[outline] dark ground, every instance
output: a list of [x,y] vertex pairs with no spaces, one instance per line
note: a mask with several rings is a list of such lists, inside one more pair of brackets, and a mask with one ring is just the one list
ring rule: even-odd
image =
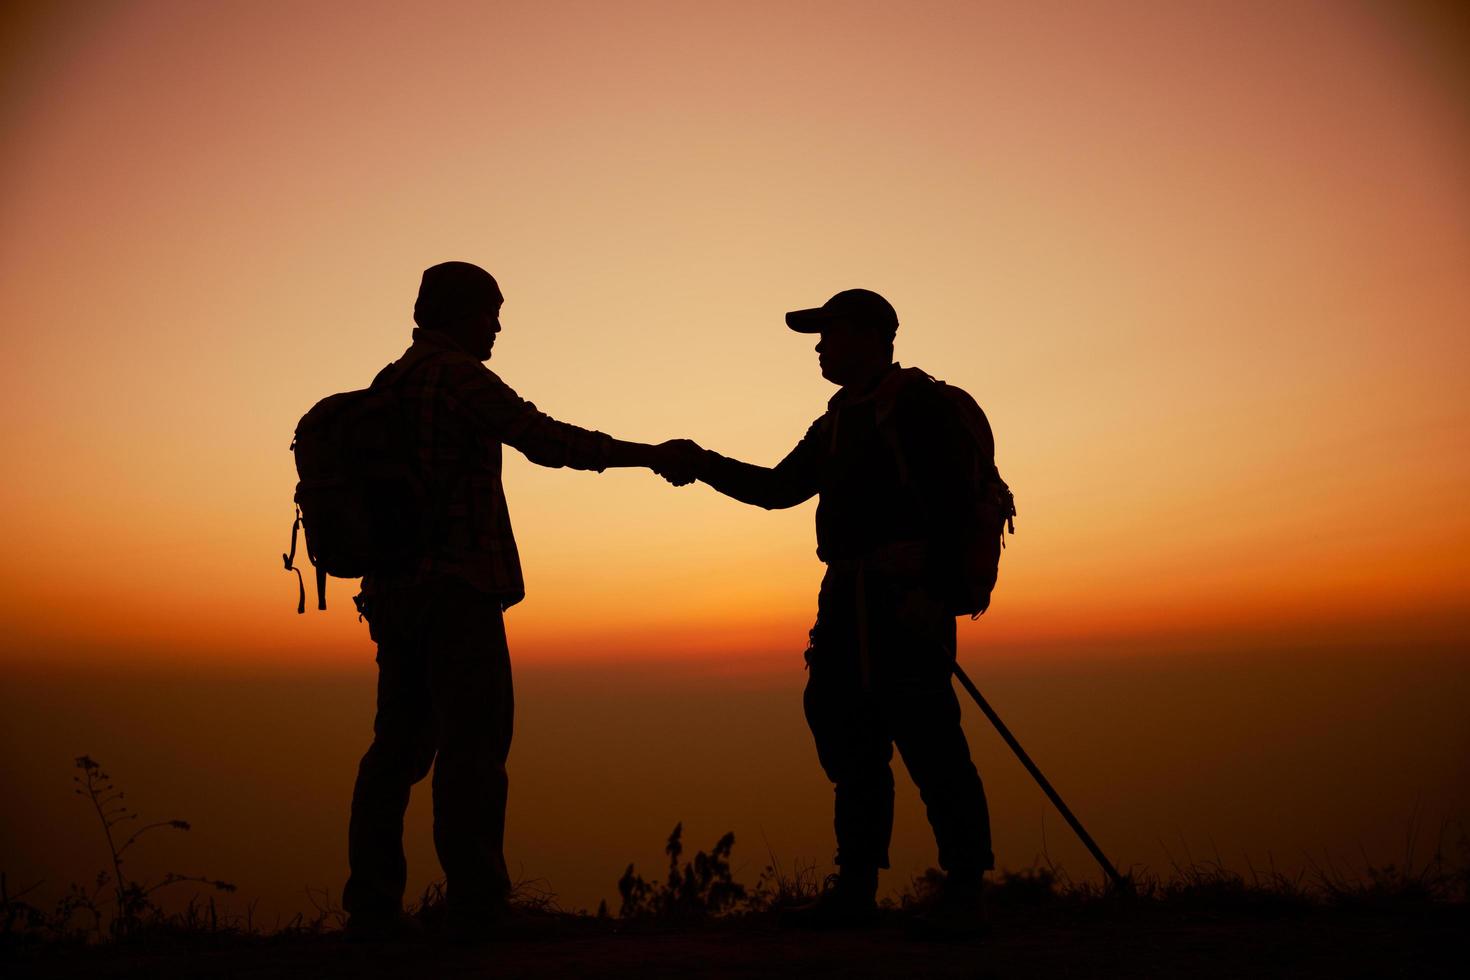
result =
[[1434,904],[1389,912],[1322,908],[1273,917],[1189,915],[1155,909],[1055,912],[1009,915],[992,923],[988,936],[959,943],[915,940],[897,916],[866,932],[826,933],[792,932],[766,916],[679,928],[628,925],[584,917],[524,916],[507,923],[492,941],[469,947],[436,940],[370,945],[345,943],[339,934],[311,935],[154,937],[131,944],[85,948],[50,946],[8,948],[0,962],[6,977],[93,978],[499,976],[528,977],[891,977],[1326,977],[1458,977],[1466,975],[1470,906]]

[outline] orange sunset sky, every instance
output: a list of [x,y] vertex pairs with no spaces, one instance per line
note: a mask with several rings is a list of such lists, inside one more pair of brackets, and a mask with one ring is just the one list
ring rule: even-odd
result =
[[[404,347],[419,270],[449,256],[485,264],[504,284],[506,330],[491,367],[551,415],[634,440],[688,436],[727,453],[770,464],[792,446],[829,395],[807,339],[785,331],[780,313],[859,283],[886,293],[901,313],[898,358],[971,390],[990,414],[1022,517],[992,617],[964,633],[1011,644],[1105,634],[1361,627],[1363,618],[1463,623],[1470,567],[1470,406],[1464,382],[1470,345],[1470,194],[1465,103],[1429,22],[1354,3],[1234,4],[233,4],[73,4],[11,16],[5,62],[0,321],[5,324],[3,482],[5,656],[360,659],[364,640],[342,582],[327,615],[293,616],[294,580],[278,568],[291,514],[291,429],[318,396],[360,385]],[[511,624],[522,657],[598,657],[609,651],[782,650],[799,643],[817,577],[809,505],[775,516],[733,505],[703,487],[677,492],[646,472],[595,475],[538,469],[512,453],[505,475],[530,587]]]
[[[900,312],[897,358],[969,390],[987,411],[1020,512],[991,613],[959,631],[966,657],[1039,662],[1101,650],[1325,649],[1341,643],[1428,646],[1463,670],[1470,629],[1470,95],[1462,55],[1464,17],[1431,4],[1332,2],[803,2],[277,3],[256,1],[20,4],[5,12],[0,65],[0,403],[1,663],[39,667],[131,664],[370,669],[370,642],[349,601],[355,584],[332,581],[327,612],[295,615],[296,581],[280,567],[292,515],[292,429],[320,396],[363,385],[405,347],[420,270],[450,257],[477,262],[497,275],[507,299],[491,369],[551,416],[640,442],[687,436],[727,454],[770,465],[792,447],[831,394],[807,338],[785,330],[781,314],[856,285],[882,291]],[[799,658],[816,599],[813,504],[771,514],[637,470],[594,474],[539,468],[509,451],[504,476],[529,592],[506,619],[517,666],[676,660],[696,672],[749,675]],[[1470,735],[1462,723],[1443,750],[1464,766]]]

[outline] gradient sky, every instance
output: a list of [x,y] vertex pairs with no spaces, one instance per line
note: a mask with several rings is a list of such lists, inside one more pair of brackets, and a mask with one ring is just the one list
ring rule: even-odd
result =
[[[901,312],[898,358],[971,390],[990,414],[1021,517],[992,615],[964,635],[1003,646],[1084,637],[1294,627],[1360,630],[1365,619],[1463,618],[1470,591],[1470,409],[1463,384],[1470,350],[1470,128],[1424,24],[1352,4],[263,4],[83,4],[15,18],[7,50],[0,228],[4,480],[0,516],[8,543],[0,599],[14,658],[56,646],[93,656],[359,658],[364,638],[340,582],[329,614],[294,617],[294,581],[281,570],[294,476],[287,446],[296,418],[321,395],[362,385],[404,346],[419,270],[451,256],[485,264],[504,284],[506,330],[491,367],[553,416],[635,440],[686,436],[753,461],[774,462],[795,442],[829,395],[806,338],[785,331],[780,314],[856,284],[882,290]],[[677,492],[647,473],[585,474],[538,469],[512,453],[505,476],[530,588],[510,627],[525,656],[771,652],[799,645],[817,577],[809,505],[776,516],[730,504],[704,487]]]
[[[0,459],[0,662],[13,669],[0,756],[5,785],[33,804],[0,812],[0,866],[53,878],[84,830],[67,789],[71,756],[96,753],[163,816],[197,817],[208,870],[267,896],[340,881],[346,799],[370,715],[371,645],[339,580],[326,613],[295,616],[296,580],[282,571],[295,475],[288,447],[297,418],[324,394],[362,386],[405,347],[420,270],[443,259],[470,259],[497,274],[507,298],[492,369],[549,414],[630,440],[690,437],[730,455],[772,464],[794,444],[830,396],[807,338],[785,330],[781,314],[857,285],[884,292],[900,312],[898,359],[970,390],[989,414],[1020,513],[991,613],[960,628],[965,660],[1121,864],[1159,860],[1154,840],[1212,834],[1233,854],[1393,839],[1421,793],[1431,814],[1466,817],[1470,743],[1462,696],[1470,677],[1470,122],[1464,18],[1432,4],[1330,2],[910,3],[275,3],[257,1],[11,4],[0,19]],[[799,719],[800,661],[818,580],[811,505],[771,514],[643,473],[543,470],[510,452],[504,476],[529,588],[507,625],[527,694],[513,767],[510,852],[579,901],[593,901],[639,847],[649,865],[673,820],[687,818],[696,847],[735,827],[746,860],[759,860],[758,826],[780,856],[821,855],[830,844],[828,796]],[[970,730],[995,806],[1002,863],[1021,866],[1042,849],[1040,798],[990,736]],[[895,866],[922,869],[933,847],[905,788]],[[420,799],[411,847],[417,883],[432,873]],[[579,794],[616,803],[595,828],[567,801]],[[1087,866],[1053,821],[1050,848]]]

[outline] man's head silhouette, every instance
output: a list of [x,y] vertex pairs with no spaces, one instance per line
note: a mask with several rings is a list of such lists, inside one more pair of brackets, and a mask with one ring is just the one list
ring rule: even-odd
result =
[[815,349],[819,356],[819,365],[824,378],[842,386],[860,384],[874,377],[892,362],[894,340],[898,326],[897,315],[890,303],[878,293],[864,289],[850,289],[837,293],[821,307],[786,313],[786,324],[795,332],[820,334],[820,340]]
[[504,299],[496,281],[487,271],[471,263],[452,261],[432,266],[424,271],[413,313],[415,322],[421,327],[443,333],[468,353],[482,361],[490,358],[496,334],[500,331],[499,314]]

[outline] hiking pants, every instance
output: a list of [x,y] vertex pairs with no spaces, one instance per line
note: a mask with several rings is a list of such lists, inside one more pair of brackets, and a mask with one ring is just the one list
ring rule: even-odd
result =
[[838,866],[888,868],[895,785],[890,765],[895,744],[919,791],[936,838],[939,867],[955,875],[972,875],[994,867],[986,797],[960,723],[960,707],[951,682],[956,623],[924,588],[904,580],[856,570],[829,568],[820,592],[818,617],[806,656],[810,674],[804,696],[805,712],[821,765],[834,786]]
[[377,647],[378,683],[373,742],[361,760],[352,799],[348,851],[350,875],[342,896],[345,911],[366,918],[395,914],[401,907],[408,873],[402,844],[403,824],[411,787],[433,770],[433,839],[446,880],[446,899],[451,911],[471,915],[496,910],[507,898],[509,883],[503,847],[508,782],[505,766],[512,736],[513,698],[510,664],[499,599],[453,581],[389,592],[365,599],[364,608]]

